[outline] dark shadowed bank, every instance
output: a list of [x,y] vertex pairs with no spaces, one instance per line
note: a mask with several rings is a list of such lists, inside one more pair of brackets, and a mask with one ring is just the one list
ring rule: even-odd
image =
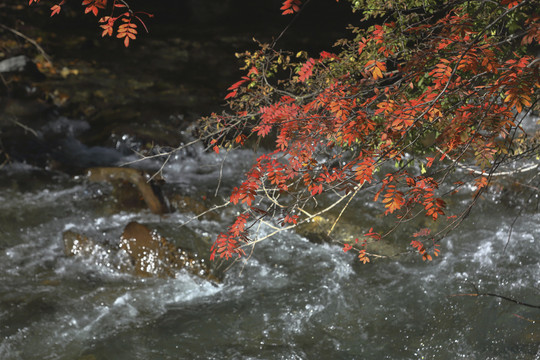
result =
[[[154,14],[153,19],[141,14],[150,32],[142,35],[127,48],[116,38],[101,38],[96,18],[88,14],[83,16],[79,2],[68,2],[60,14],[51,19],[46,1],[30,7],[15,0],[9,0],[0,4],[0,61],[20,59],[16,66],[5,65],[0,86],[0,104],[3,153],[17,160],[25,160],[42,165],[51,160],[73,166],[77,165],[77,159],[65,158],[49,149],[58,145],[56,138],[36,138],[31,130],[38,131],[52,118],[59,116],[88,121],[89,126],[75,136],[86,146],[113,146],[126,134],[143,145],[178,146],[178,133],[199,117],[223,110],[226,90],[241,74],[235,53],[256,47],[253,37],[262,42],[270,42],[279,35],[292,18],[280,16],[279,1],[254,2],[250,1],[133,1],[132,8]],[[324,1],[313,1],[302,16],[297,19],[280,41],[281,47],[316,51],[326,49],[344,32],[342,15],[353,19],[347,5]],[[41,48],[34,46],[34,40]]]

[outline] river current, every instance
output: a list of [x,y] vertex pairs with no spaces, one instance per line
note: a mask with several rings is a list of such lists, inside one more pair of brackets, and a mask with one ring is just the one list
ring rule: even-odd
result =
[[[0,359],[28,359],[369,359],[540,359],[540,313],[538,309],[523,306],[492,296],[458,296],[478,291],[502,295],[532,304],[540,304],[540,216],[536,197],[521,201],[488,195],[460,227],[441,243],[442,255],[427,263],[416,254],[361,264],[337,245],[315,244],[293,232],[284,232],[258,245],[249,260],[236,264],[227,271],[223,282],[216,285],[184,272],[177,273],[174,279],[140,278],[120,272],[115,266],[115,253],[98,248],[87,258],[66,256],[63,251],[62,232],[73,229],[105,242],[117,240],[127,222],[134,220],[160,229],[167,237],[180,242],[196,238],[211,241],[232,219],[231,209],[214,217],[190,222],[180,228],[194,214],[178,211],[162,217],[145,211],[110,211],[109,184],[90,183],[85,176],[73,176],[20,163],[11,163],[0,170]],[[164,177],[171,191],[199,194],[214,194],[221,157],[196,149],[178,154],[164,167]],[[241,178],[242,172],[254,157],[252,152],[244,151],[228,157],[219,193],[225,195]],[[70,152],[78,145],[79,156],[110,156],[103,161],[117,165],[134,159],[112,150],[103,152],[73,142]],[[356,216],[363,217],[360,207]]]

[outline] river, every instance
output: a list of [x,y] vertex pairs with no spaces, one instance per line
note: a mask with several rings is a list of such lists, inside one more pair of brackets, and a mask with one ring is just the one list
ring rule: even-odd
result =
[[[507,201],[501,196],[488,197],[457,230],[442,243],[442,255],[431,262],[423,262],[417,254],[363,265],[338,246],[312,243],[294,233],[283,233],[257,246],[252,258],[227,270],[223,283],[216,285],[180,271],[174,279],[140,278],[124,274],[112,265],[114,254],[98,247],[89,258],[64,256],[61,232],[71,229],[90,234],[104,242],[117,240],[125,224],[133,220],[159,228],[161,232],[178,241],[188,241],[194,237],[210,240],[231,221],[231,213],[179,227],[193,215],[180,211],[160,217],[147,211],[109,211],[111,187],[107,184],[91,183],[83,176],[72,176],[15,162],[1,169],[0,216],[0,359],[408,359],[538,359],[540,355],[538,309],[524,307],[493,297],[455,296],[475,292],[474,285],[481,291],[504,295],[530,303],[538,303],[540,292],[540,240],[539,215],[533,198],[530,204]],[[220,155],[204,153],[199,150],[180,153],[165,166],[164,173],[170,191],[209,192],[215,187]],[[223,192],[238,181],[242,169],[233,164],[248,164],[255,154],[244,150],[230,159],[224,177]],[[523,206],[522,211],[508,240],[511,225]],[[81,146],[81,152],[95,153],[94,149]]]
[[[12,162],[0,167],[0,360],[37,359],[87,360],[228,359],[540,359],[540,310],[493,296],[473,296],[477,291],[499,295],[540,306],[540,220],[538,191],[513,187],[511,179],[504,179],[505,190],[488,192],[462,225],[441,242],[441,256],[425,263],[417,253],[363,264],[337,245],[313,243],[295,232],[284,232],[257,245],[251,257],[225,271],[222,283],[212,283],[181,270],[172,278],[141,278],[121,271],[119,253],[112,250],[127,223],[135,221],[157,230],[171,242],[196,248],[206,257],[212,240],[231,223],[236,210],[225,207],[214,215],[191,221],[193,208],[187,208],[159,216],[145,209],[120,206],[111,184],[90,182],[83,169],[94,166],[118,166],[137,159],[130,148],[144,149],[158,133],[167,146],[190,141],[187,124],[203,112],[218,109],[226,87],[235,81],[237,64],[220,62],[250,41],[250,33],[208,37],[213,30],[205,27],[203,35],[195,28],[171,34],[175,20],[133,46],[132,51],[87,40],[76,32],[66,48],[62,41],[50,46],[57,55],[55,61],[79,72],[53,81],[53,86],[74,101],[31,124],[40,137],[37,142],[30,133],[4,140],[4,145],[11,150]],[[203,203],[213,196],[221,176],[216,204],[226,198],[256,155],[248,149],[227,156],[203,152],[200,144],[175,154],[163,168],[164,194],[171,198],[178,195]],[[97,245],[85,256],[66,256],[62,233],[71,230],[93,238]],[[348,217],[366,223],[377,218],[364,207],[352,206]],[[161,166],[160,158],[135,165],[153,170]],[[466,203],[472,195],[465,193],[456,201]]]

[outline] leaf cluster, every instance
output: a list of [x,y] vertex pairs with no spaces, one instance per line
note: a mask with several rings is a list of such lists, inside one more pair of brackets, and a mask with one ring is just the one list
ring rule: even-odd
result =
[[[438,232],[429,234],[432,247],[467,216],[469,210],[449,209],[447,198],[464,189],[468,182],[474,190],[471,207],[488,186],[497,168],[516,160],[511,151],[517,139],[525,138],[516,115],[538,106],[540,88],[538,61],[528,52],[539,40],[539,18],[534,13],[532,0],[481,3],[465,1],[444,2],[405,0],[388,1],[361,0],[353,2],[353,11],[361,11],[366,19],[374,19],[374,24],[366,29],[351,27],[351,38],[336,41],[339,52],[324,52],[309,56],[302,51],[295,56],[275,50],[273,46],[262,44],[259,51],[243,54],[247,75],[230,87],[226,98],[233,112],[207,117],[201,126],[214,134],[213,148],[230,151],[252,139],[257,142],[270,137],[270,152],[258,158],[242,184],[233,191],[230,202],[244,204],[243,223],[252,222],[246,229],[272,218],[288,219],[280,223],[287,229],[341,205],[340,216],[359,191],[374,191],[373,202],[380,202],[383,215],[395,217],[396,221],[386,233],[369,231],[381,238],[389,235],[402,224],[422,215],[443,224]],[[220,246],[222,256],[242,255],[238,250],[261,241],[245,231],[240,239],[228,230],[219,239],[235,239],[234,247]],[[308,211],[308,206],[331,194],[338,200],[315,213]],[[457,184],[448,184],[449,176],[462,167],[473,169]],[[422,243],[417,238],[410,244],[427,260],[433,259]],[[288,13],[302,10],[300,1],[286,1],[282,9]],[[363,263],[366,250],[358,247]]]
[[[125,47],[129,46],[131,40],[135,40],[138,34],[138,23],[148,32],[147,28],[141,17],[143,15],[149,17],[154,16],[145,12],[136,12],[131,9],[129,3],[123,0],[83,0],[81,5],[84,7],[84,13],[93,15],[97,17],[99,25],[102,30],[101,37],[116,35],[117,39],[122,39]],[[68,0],[63,0],[51,6],[51,17],[59,14]],[[29,5],[40,3],[41,0],[29,0]],[[109,15],[103,15],[104,13]]]

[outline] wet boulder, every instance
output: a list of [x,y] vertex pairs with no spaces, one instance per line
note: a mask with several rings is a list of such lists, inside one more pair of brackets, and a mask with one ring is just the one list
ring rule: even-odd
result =
[[76,232],[69,230],[63,233],[64,252],[66,256],[72,256],[77,257],[93,264],[99,267],[102,266],[116,270],[125,273],[133,273],[133,268],[127,255],[119,251],[113,246],[106,242],[104,243],[100,242]]
[[152,213],[159,214],[169,213],[169,209],[163,198],[158,184],[152,181],[149,175],[143,171],[131,168],[113,167],[96,167],[88,170],[88,177],[90,181],[101,182],[108,182],[112,184],[118,194],[122,193],[126,195],[126,192],[121,192],[122,187],[126,183],[133,185],[138,191],[138,193],[143,199],[146,205]]
[[114,258],[119,261],[106,262],[121,272],[127,272],[139,277],[175,277],[176,272],[185,270],[204,279],[219,282],[219,280],[214,274],[208,263],[198,257],[196,253],[177,247],[163,237],[155,230],[151,230],[146,226],[136,222],[130,222],[125,228],[117,245],[111,245],[107,243],[102,244],[76,232],[69,230],[63,233],[64,253],[68,256],[78,256],[86,259],[99,257],[96,252],[108,253],[110,258]]
[[194,254],[190,253],[183,249],[177,248],[154,230],[150,230],[145,226],[136,222],[130,222],[125,228],[120,240],[120,248],[128,253],[134,265],[136,274],[143,277],[152,276],[174,276],[174,272],[183,269],[202,277],[215,280],[205,262]]

